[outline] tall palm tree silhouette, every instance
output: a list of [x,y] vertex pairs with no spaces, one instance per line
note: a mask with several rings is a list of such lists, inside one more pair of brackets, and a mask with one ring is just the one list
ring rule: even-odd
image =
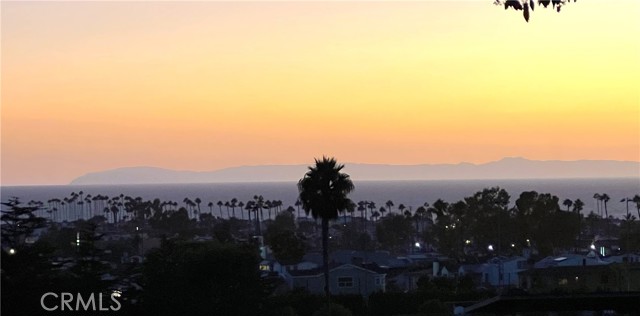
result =
[[594,200],[596,201],[597,211],[598,215],[600,215],[601,211],[600,212],[600,207],[601,195],[599,193],[595,193],[593,196]]
[[605,194],[602,194],[600,198],[603,202],[605,214],[605,218],[608,218],[607,202],[610,200],[610,196],[609,198],[608,194],[604,193]]
[[385,204],[387,208],[389,216],[391,214],[392,210],[391,208],[395,205],[394,204],[392,200],[388,200]]
[[297,210],[297,218],[301,217],[300,216],[300,209],[301,203],[299,199],[296,199],[295,205]]
[[212,209],[214,204],[212,203],[214,202],[210,202],[206,205],[208,206],[210,210],[210,214],[213,215],[213,211]]
[[194,200],[197,206],[198,212],[200,215],[201,211],[200,205],[202,201],[201,200],[199,197],[196,197],[195,200]]
[[237,206],[238,206],[240,211],[241,217],[241,219],[244,220],[244,213],[242,211],[245,204],[241,201],[240,201]]
[[355,189],[349,175],[341,172],[345,165],[339,165],[334,158],[323,157],[321,160],[315,158],[315,166],[310,166],[308,171],[298,183],[299,197],[306,214],[310,213],[315,218],[320,218],[322,222],[322,242],[323,254],[324,288],[326,297],[330,297],[329,274],[328,247],[329,231],[329,220],[336,219],[339,213],[347,210],[351,202],[346,196]]
[[239,201],[235,198],[232,198],[231,202],[230,200],[230,206],[232,210],[232,217],[236,217],[235,213],[235,209],[237,206],[237,201]]
[[620,200],[621,203],[625,203],[626,201],[626,216],[630,215],[629,214],[629,202],[633,200],[630,198],[624,198]]
[[632,199],[632,200],[636,205],[638,216],[639,220],[640,218],[640,195],[635,195]]
[[223,218],[222,211],[223,202],[219,200],[217,203],[218,208],[219,206],[220,218]]

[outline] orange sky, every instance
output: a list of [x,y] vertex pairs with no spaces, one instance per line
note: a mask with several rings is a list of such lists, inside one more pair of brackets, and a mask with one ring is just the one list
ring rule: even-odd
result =
[[30,184],[63,184],[84,173],[127,166],[151,166],[187,170],[210,170],[239,165],[309,163],[325,153],[345,162],[405,164],[470,162],[481,163],[512,155],[544,160],[608,159],[640,161],[640,81],[638,0],[601,1],[585,0],[570,4],[560,13],[537,9],[527,25],[520,13],[493,6],[491,0],[474,1],[367,2],[1,2],[2,47],[1,172],[3,185]]

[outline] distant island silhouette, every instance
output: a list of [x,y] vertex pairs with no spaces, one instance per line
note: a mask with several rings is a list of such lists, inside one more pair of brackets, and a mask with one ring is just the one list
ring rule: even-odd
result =
[[[464,163],[454,164],[434,164],[402,165],[347,163],[344,171],[357,181],[379,180],[383,181],[396,180],[449,180],[472,179],[535,179],[558,178],[605,178],[640,177],[640,162],[627,161],[593,160],[561,161],[557,160],[541,161],[509,156],[498,161],[481,164]],[[75,185],[144,184],[207,183],[232,182],[252,182],[297,181],[306,172],[308,165],[301,164],[297,165],[265,165],[232,167],[211,171],[182,171],[151,167],[129,167],[89,173],[73,180],[70,184]]]

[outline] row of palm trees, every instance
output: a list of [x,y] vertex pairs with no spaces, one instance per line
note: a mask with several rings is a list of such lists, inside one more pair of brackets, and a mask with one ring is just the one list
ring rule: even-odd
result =
[[[42,201],[31,200],[28,206],[37,206],[44,210],[52,221],[71,221],[81,219],[88,219],[97,215],[102,211],[107,219],[115,223],[131,218],[127,211],[136,203],[143,201],[140,197],[132,197],[122,194],[111,197],[100,194],[94,196],[90,194],[85,195],[83,191],[71,192],[70,197],[48,199],[46,207]],[[283,202],[279,200],[266,200],[261,196],[255,196],[254,200],[244,203],[236,198],[226,201],[208,202],[209,214],[214,215],[214,207],[218,206],[218,216],[222,218],[239,218],[236,214],[236,207],[240,212],[240,219],[245,219],[243,211],[247,211],[248,218],[251,219],[251,212],[258,213],[261,221],[265,216],[261,212],[266,211],[268,220],[274,218],[283,209]],[[386,204],[387,208],[376,209],[376,204],[372,201],[359,201],[357,209],[360,213],[361,218],[367,220],[375,220],[384,216],[386,212],[391,213],[393,204],[390,199]],[[202,212],[202,201],[198,196],[193,200],[187,197],[183,199],[184,207],[192,217],[197,219]],[[178,210],[178,201],[160,201],[160,211]],[[297,217],[301,218],[301,202],[298,198],[295,203],[296,208],[289,207],[296,211]],[[400,214],[405,214],[412,208],[399,204]],[[356,209],[350,208],[351,217]]]
[[[611,199],[609,195],[605,193],[599,194],[601,193],[594,193],[593,197],[596,203],[597,213],[599,216],[607,218],[609,217],[608,213],[607,204]],[[628,197],[623,198],[619,201],[622,203],[626,203],[626,216],[628,217],[630,213],[629,208],[629,202],[635,203],[637,210],[639,219],[640,217],[640,195],[636,195],[632,198]]]
[[[88,219],[98,215],[102,211],[107,219],[111,218],[112,223],[116,223],[131,218],[130,213],[134,206],[143,202],[141,197],[132,197],[122,194],[111,197],[101,194],[93,196],[89,193],[85,196],[83,191],[72,192],[69,197],[48,199],[46,206],[42,201],[31,200],[27,205],[39,207],[52,221],[72,221],[80,219]],[[234,198],[229,201],[219,201],[215,204],[208,201],[209,214],[214,215],[214,205],[218,206],[220,218],[236,218],[236,208],[240,209],[240,217],[244,219],[243,210],[250,212],[254,209],[247,204]],[[258,210],[268,212],[268,220],[281,211],[284,203],[280,200],[265,200],[261,197]],[[202,201],[198,196],[193,200],[187,197],[183,199],[184,207],[193,218],[198,219],[202,211],[201,207]],[[179,205],[178,201],[158,201],[158,208],[160,212],[177,210]],[[223,205],[226,209],[226,217],[223,213]],[[296,202],[298,209],[298,216],[300,203]]]
[[[99,194],[94,196],[81,191],[72,193],[67,197],[49,199],[46,203],[46,208],[44,202],[32,200],[28,202],[28,206],[38,206],[54,221],[88,219],[100,214],[101,210],[110,222],[115,223],[131,219],[130,210],[134,202],[142,202],[140,197],[135,198],[122,194],[111,197]],[[368,221],[376,221],[390,214],[396,213],[416,219],[416,230],[422,230],[425,222],[432,222],[435,215],[442,214],[446,203],[439,199],[431,205],[427,202],[417,207],[414,212],[413,207],[400,203],[395,210],[393,200],[387,200],[383,206],[377,207],[374,201],[359,201],[355,203],[351,202],[343,215],[343,221],[347,223],[347,216],[354,217],[354,212],[359,212],[363,225],[363,231],[367,230],[366,226]],[[218,216],[222,218],[237,218],[236,209],[240,211],[240,219],[245,220],[245,215],[243,211],[247,211],[247,218],[251,221],[251,213],[256,214],[257,220],[262,221],[265,216],[261,212],[266,211],[269,220],[275,217],[283,209],[283,202],[279,200],[266,200],[260,196],[254,196],[253,200],[245,202],[240,201],[236,198],[226,201],[208,202],[209,214],[214,215],[214,207],[218,206]],[[594,197],[596,204],[596,211],[599,216],[608,218],[608,203],[611,199],[607,193],[595,193]],[[202,201],[198,196],[193,200],[187,197],[182,201],[191,218],[198,219],[202,212],[201,206]],[[640,194],[633,197],[624,198],[619,201],[626,204],[627,218],[630,213],[629,202],[634,203],[640,219]],[[563,204],[569,211],[573,206],[573,211],[581,212],[585,204],[580,200],[573,201],[569,199],[564,199]],[[160,201],[161,211],[177,210],[179,205],[177,201]],[[302,218],[301,210],[302,202],[298,198],[295,203],[295,210],[292,206],[288,207],[295,212],[297,217]]]

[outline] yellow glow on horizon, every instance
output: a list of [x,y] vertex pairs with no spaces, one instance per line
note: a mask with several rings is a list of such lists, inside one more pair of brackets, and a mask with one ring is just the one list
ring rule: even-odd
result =
[[395,2],[188,2],[77,2],[2,2],[2,184],[63,183],[87,172],[132,165],[149,165],[176,169],[207,170],[246,164],[305,163],[322,154],[335,155],[340,161],[395,164],[485,162],[511,155],[543,160],[607,159],[640,161],[640,67],[638,45],[637,1],[581,1],[567,6],[560,14],[538,8],[526,24],[519,12],[503,10],[484,1]]

